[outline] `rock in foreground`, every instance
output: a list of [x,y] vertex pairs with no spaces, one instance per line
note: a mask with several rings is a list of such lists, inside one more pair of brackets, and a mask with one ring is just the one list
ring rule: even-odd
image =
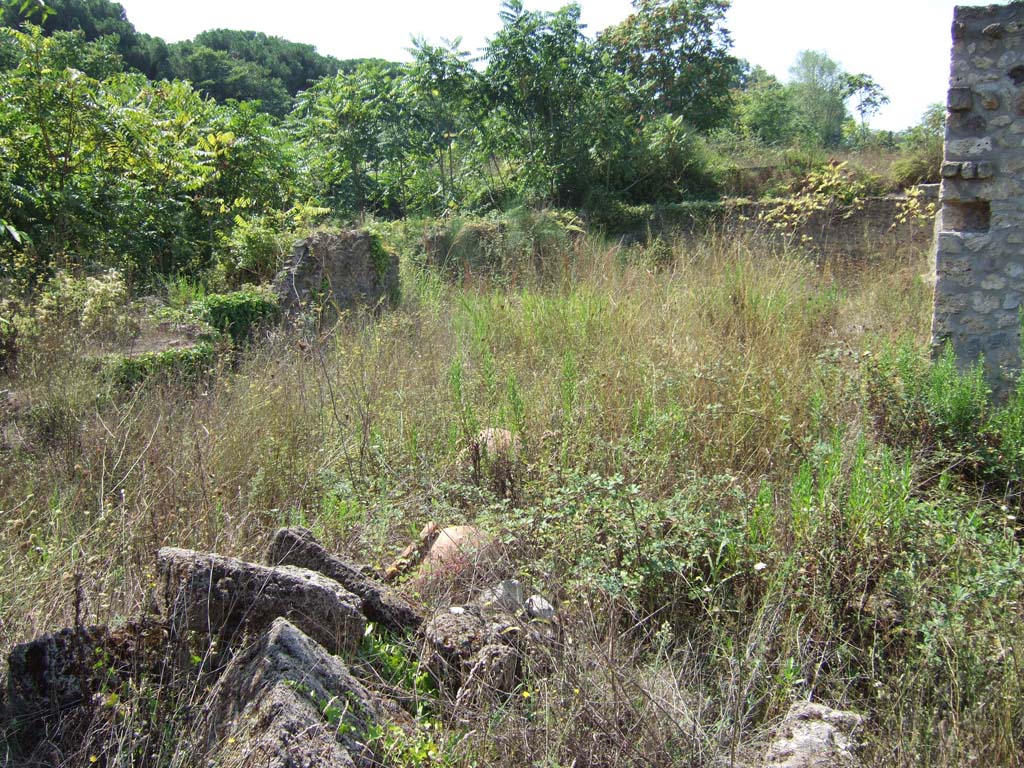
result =
[[358,766],[364,768],[377,764],[367,743],[370,728],[378,722],[367,691],[353,678],[341,660],[333,656],[285,619],[277,619],[257,643],[241,651],[230,663],[211,694],[207,711],[208,743],[213,764],[235,768],[288,768],[295,765],[307,768]]
[[860,764],[856,754],[859,744],[855,736],[865,718],[853,712],[836,710],[817,703],[797,702],[789,711],[767,753],[764,764],[765,768],[849,768]]
[[360,643],[365,627],[365,619],[360,611],[360,600],[336,582],[314,571],[288,566],[272,568],[227,557],[174,548],[162,548],[157,555],[157,567],[161,577],[166,615],[176,632],[194,631],[220,635],[230,639],[242,630],[263,631],[278,617],[286,618],[334,654],[354,653]]
[[267,560],[272,565],[290,565],[315,571],[337,582],[361,599],[363,612],[366,617],[392,631],[401,632],[418,628],[422,622],[422,617],[404,600],[385,586],[366,576],[355,566],[330,553],[315,539],[310,531],[302,528],[284,528],[276,533],[268,551]]

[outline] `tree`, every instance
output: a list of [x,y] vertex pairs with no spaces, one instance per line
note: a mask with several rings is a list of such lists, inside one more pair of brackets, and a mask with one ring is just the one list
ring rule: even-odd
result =
[[856,111],[860,117],[862,126],[866,124],[867,117],[877,114],[883,106],[891,101],[879,84],[869,75],[862,73],[858,74],[846,74],[844,80],[844,91],[848,97],[856,101]]
[[[42,27],[49,34],[59,31],[81,31],[89,42],[110,36],[117,51],[128,66],[152,79],[188,79],[204,92],[221,101],[229,99],[260,101],[263,110],[281,117],[291,109],[293,96],[321,78],[336,73],[343,64],[336,59],[319,54],[314,47],[255,32],[219,29],[201,33],[193,40],[168,45],[162,39],[139,33],[127,18],[122,6],[109,0],[47,0]],[[13,27],[38,19],[39,0],[21,0],[0,5],[3,25]]]
[[406,203],[423,212],[438,213],[465,203],[468,192],[466,177],[469,172],[468,163],[478,159],[473,152],[479,142],[475,126],[483,120],[479,77],[469,61],[469,54],[459,49],[460,41],[447,42],[442,46],[433,46],[418,38],[413,45],[413,63],[404,69],[398,92],[405,111],[409,118],[406,128],[412,167],[409,193]]
[[633,0],[635,12],[620,24],[604,31],[600,36],[601,43],[609,53],[616,69],[646,87],[646,110],[650,116],[660,113],[682,116],[688,124],[706,131],[723,124],[730,115],[731,92],[739,73],[739,62],[729,52],[731,37],[724,25],[724,16],[729,7],[729,0]]
[[380,176],[387,169],[401,164],[404,152],[399,103],[395,93],[396,83],[388,71],[369,63],[348,74],[342,73],[323,80],[299,95],[290,122],[306,159],[309,191],[315,198],[344,213],[386,212],[397,205],[394,185],[380,185]]
[[601,176],[601,166],[610,157],[611,147],[628,134],[632,114],[625,99],[634,90],[626,77],[617,74],[599,48],[584,36],[579,6],[572,3],[553,13],[525,11],[521,0],[508,0],[499,16],[504,24],[487,45],[485,80],[491,115],[484,128],[487,144],[500,169],[508,169],[520,195],[563,204],[578,204],[585,200],[592,182]]
[[849,95],[848,77],[839,64],[830,58],[825,52],[806,50],[800,53],[790,70],[791,86],[802,124],[803,133],[813,142],[825,147],[836,147],[841,143],[843,135],[843,124],[847,117],[846,101]]
[[236,58],[222,50],[216,50],[197,43],[183,42],[169,47],[170,70],[175,78],[190,81],[197,90],[219,101],[234,99],[240,101],[258,101],[263,110],[279,116],[287,113],[291,107],[291,97],[280,80],[274,77],[265,67],[248,60]]
[[[121,267],[132,279],[205,268],[238,212],[255,213],[290,204],[296,170],[290,142],[270,117],[245,106],[219,105],[180,81],[149,82],[142,74],[118,72],[124,66],[112,50],[112,37],[89,44],[81,32],[58,32],[47,38],[37,26],[0,32],[15,45],[18,63],[0,74],[0,226],[27,248],[35,277],[55,266],[93,264]],[[97,78],[84,70],[106,73]],[[14,261],[1,267],[14,269]]]
[[742,134],[754,136],[769,145],[782,145],[792,142],[799,129],[799,116],[792,89],[781,83],[762,68],[754,67],[745,78],[744,87],[734,96],[737,120]]

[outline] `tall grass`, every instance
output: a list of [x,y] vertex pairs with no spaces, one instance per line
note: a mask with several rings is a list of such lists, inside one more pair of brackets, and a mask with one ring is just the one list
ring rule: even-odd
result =
[[[19,402],[0,467],[0,564],[0,649],[72,621],[75,578],[82,578],[89,621],[116,622],[143,609],[152,586],[154,551],[167,543],[256,558],[276,525],[309,524],[330,547],[377,567],[387,562],[426,521],[481,524],[507,545],[504,568],[557,601],[574,648],[554,675],[538,677],[499,714],[478,712],[467,730],[454,725],[440,752],[451,765],[678,765],[754,759],[766,733],[794,699],[809,697],[871,714],[869,755],[880,765],[1020,764],[1021,560],[1012,515],[978,495],[972,478],[930,460],[902,422],[879,420],[878,400],[931,374],[922,360],[879,378],[869,363],[887,349],[924,349],[930,296],[918,277],[925,264],[817,265],[795,253],[770,253],[754,241],[714,237],[670,246],[672,258],[585,238],[564,253],[557,273],[496,288],[485,277],[452,285],[409,261],[403,264],[404,306],[380,318],[352,316],[317,341],[278,333],[197,387],[155,382],[126,397],[108,391],[88,363],[42,349],[26,352],[11,386]],[[510,428],[524,445],[523,483],[514,503],[473,485],[458,456],[479,427]],[[1002,415],[1009,441],[1021,420],[1011,408]]]

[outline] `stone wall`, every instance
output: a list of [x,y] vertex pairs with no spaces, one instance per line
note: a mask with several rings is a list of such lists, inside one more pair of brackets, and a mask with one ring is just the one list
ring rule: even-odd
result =
[[[867,198],[854,206],[838,205],[811,212],[794,225],[776,227],[765,221],[765,216],[780,205],[781,201],[698,203],[653,206],[616,227],[604,227],[610,235],[622,237],[625,242],[643,242],[654,236],[692,235],[699,238],[714,230],[728,236],[740,233],[762,238],[770,248],[795,244],[820,258],[864,260],[879,257],[901,260],[913,258],[929,247],[933,239],[934,219],[927,215],[905,217],[906,199],[897,196]],[[930,186],[921,186],[920,204],[925,208],[937,199],[937,189],[933,195]]]
[[316,309],[321,310],[329,308],[339,312],[362,306],[373,309],[397,303],[400,295],[399,263],[397,256],[385,250],[378,235],[365,230],[333,231],[320,230],[297,242],[283,268],[275,278],[274,290],[282,310],[289,317]]
[[951,342],[960,366],[967,367],[983,358],[989,380],[997,396],[1006,395],[1020,366],[1020,307],[1024,294],[1024,5],[955,8],[952,59],[939,215],[935,245],[936,279],[932,337],[936,351]]

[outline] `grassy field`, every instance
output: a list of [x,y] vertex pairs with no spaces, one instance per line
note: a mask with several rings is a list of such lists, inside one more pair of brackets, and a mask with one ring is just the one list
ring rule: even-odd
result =
[[[147,606],[156,548],[171,544],[255,559],[278,525],[305,523],[331,548],[379,568],[389,562],[426,522],[477,524],[504,544],[492,578],[517,577],[558,604],[573,645],[555,674],[536,676],[504,710],[473,713],[467,726],[442,721],[427,692],[415,729],[385,736],[385,749],[397,765],[579,766],[747,764],[793,700],[808,698],[868,714],[867,763],[900,766],[1018,765],[1024,762],[1022,583],[1020,488],[1024,458],[1024,394],[1001,408],[988,403],[981,380],[926,357],[931,304],[926,255],[818,265],[804,255],[721,234],[649,248],[623,248],[591,236],[568,248],[545,279],[465,279],[456,286],[403,259],[403,305],[379,318],[349,317],[317,339],[275,332],[196,387],[157,380],[127,396],[112,394],[71,337],[24,352],[7,383],[18,403],[0,462],[0,650],[73,621],[79,585],[88,622],[117,623]],[[458,457],[479,428],[507,427],[522,439],[525,460],[512,501],[472,483]],[[188,740],[163,740],[145,764],[189,765]],[[122,698],[126,733],[145,721],[145,696]],[[431,608],[446,598],[434,592],[410,596]]]

